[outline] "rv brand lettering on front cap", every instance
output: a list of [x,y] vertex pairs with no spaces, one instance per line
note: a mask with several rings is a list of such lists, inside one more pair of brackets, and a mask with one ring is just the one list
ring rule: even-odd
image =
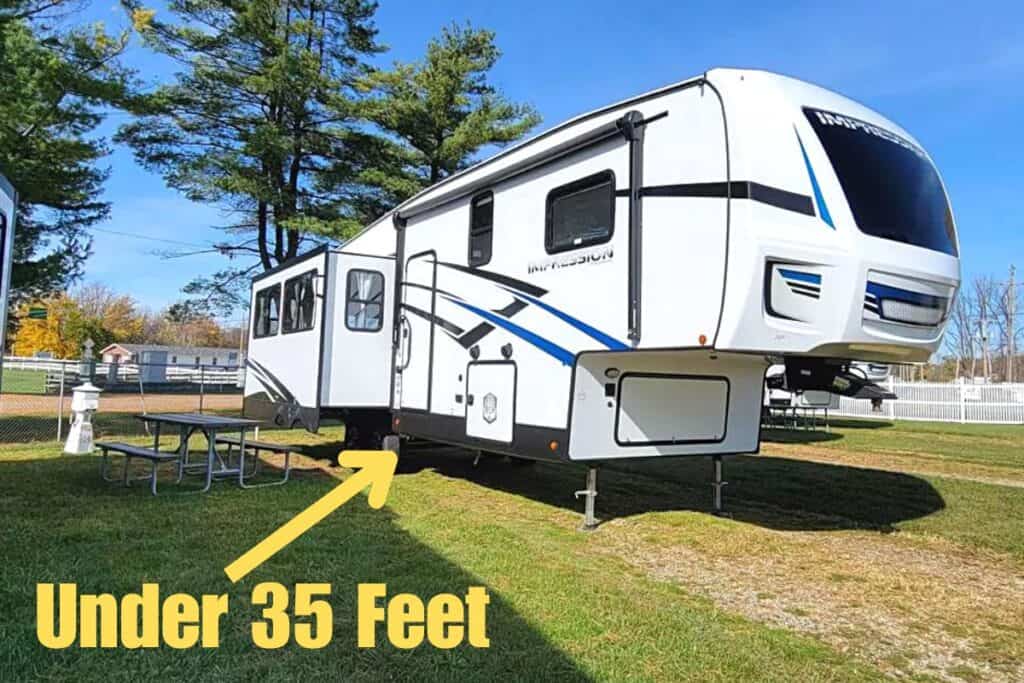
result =
[[614,249],[609,246],[581,253],[557,257],[531,263],[527,266],[529,274],[551,270],[556,270],[567,267],[588,264],[610,261],[614,255]]
[[832,112],[814,109],[808,109],[814,113],[822,125],[831,126],[839,126],[854,130],[858,130],[881,138],[904,147],[923,158],[927,158],[924,152],[915,144],[896,134],[870,123],[848,116]]

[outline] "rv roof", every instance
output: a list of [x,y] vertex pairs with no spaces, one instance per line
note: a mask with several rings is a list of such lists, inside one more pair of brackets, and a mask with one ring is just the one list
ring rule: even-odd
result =
[[632,104],[638,103],[701,82],[713,84],[708,75],[736,73],[765,76],[777,80],[777,84],[784,93],[794,95],[794,88],[806,88],[819,91],[844,100],[854,111],[879,123],[912,140],[909,134],[897,125],[858,103],[826,89],[791,76],[758,69],[734,68],[714,68],[692,78],[680,81],[583,113],[556,125],[530,138],[509,147],[463,170],[458,172],[419,192],[379,218],[355,235],[352,240],[384,222],[390,222],[396,212],[402,214],[414,210],[434,198],[438,191],[493,163],[500,161],[532,145],[584,121]]

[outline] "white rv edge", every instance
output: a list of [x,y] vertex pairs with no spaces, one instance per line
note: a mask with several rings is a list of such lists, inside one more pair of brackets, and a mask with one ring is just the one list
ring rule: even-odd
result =
[[11,273],[13,264],[13,258],[17,195],[15,189],[4,176],[0,174],[0,377],[2,377],[3,356],[6,351],[6,339],[7,319],[10,296]]
[[[864,384],[848,367],[853,359],[883,363],[923,361],[938,348],[960,277],[959,249],[951,210],[940,178],[923,147],[899,126],[854,101],[795,79],[756,70],[715,69],[703,75],[581,116],[496,155],[423,191],[377,222],[340,252],[324,251],[260,277],[253,291],[281,283],[320,259],[325,289],[319,291],[320,333],[253,340],[249,357],[293,388],[299,410],[375,410],[373,426],[352,422],[358,433],[378,432],[381,415],[391,415],[389,430],[398,434],[533,459],[596,460],[757,452],[765,371],[776,358],[785,362],[790,389],[846,391]],[[342,270],[359,268],[360,242],[393,267],[382,293],[389,323],[377,333],[348,334]],[[340,405],[351,382],[373,383],[374,397],[390,394],[386,404]],[[889,186],[870,182],[886,176]]]

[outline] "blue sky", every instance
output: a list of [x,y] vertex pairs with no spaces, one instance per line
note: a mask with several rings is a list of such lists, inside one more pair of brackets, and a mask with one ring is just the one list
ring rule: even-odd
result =
[[[755,67],[787,73],[843,93],[897,121],[919,139],[934,158],[948,188],[959,229],[965,276],[987,273],[1003,276],[1012,261],[1024,268],[1024,223],[1019,206],[1024,172],[1020,157],[1024,143],[1024,6],[1016,3],[937,3],[793,3],[776,7],[760,3],[613,2],[605,0],[500,3],[450,0],[423,2],[382,0],[377,19],[381,40],[391,48],[379,61],[417,59],[430,37],[449,21],[465,21],[494,30],[504,55],[492,78],[509,98],[534,104],[543,117],[542,129],[573,115],[720,66]],[[113,205],[112,217],[95,232],[95,254],[87,264],[85,282],[101,282],[131,294],[146,306],[158,308],[181,298],[180,288],[193,277],[224,266],[223,256],[200,256],[168,260],[154,253],[210,243],[221,219],[217,209],[191,203],[163,185],[161,178],[138,167],[127,150],[116,146],[109,160],[112,171],[105,196]],[[135,43],[126,58],[149,83],[169,77],[169,65]],[[113,0],[99,0],[87,9],[86,19],[105,21],[111,29],[126,23]],[[101,132],[110,134],[125,117],[115,113]],[[153,239],[133,239],[103,231],[138,233]]]

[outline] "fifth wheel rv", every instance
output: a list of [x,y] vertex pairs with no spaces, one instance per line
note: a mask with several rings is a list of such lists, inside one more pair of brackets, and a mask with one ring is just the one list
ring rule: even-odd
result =
[[712,455],[719,488],[721,455],[757,452],[766,368],[784,363],[787,389],[856,395],[871,382],[849,368],[853,360],[888,363],[924,361],[938,348],[960,277],[957,235],[943,184],[929,156],[908,131],[851,99],[792,78],[754,70],[716,69],[694,78],[582,115],[449,177],[405,202],[342,248],[313,252],[254,281],[246,412],[315,427],[322,413],[347,414],[351,431],[365,446],[389,433],[533,459],[588,463],[587,510],[592,510],[597,463],[613,459]]

